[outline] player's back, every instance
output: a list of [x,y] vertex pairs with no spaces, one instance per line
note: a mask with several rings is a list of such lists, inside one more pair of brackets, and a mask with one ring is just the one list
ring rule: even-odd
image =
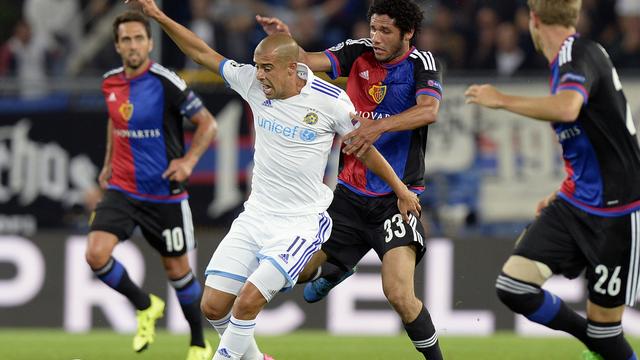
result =
[[584,98],[584,104],[575,123],[553,124],[561,143],[569,172],[573,175],[572,181],[563,183],[563,193],[576,204],[587,210],[591,206],[590,212],[613,215],[630,211],[640,206],[640,150],[630,107],[626,100],[618,74],[607,53],[598,43],[575,36],[566,40],[552,68],[552,91],[571,89],[581,92]]

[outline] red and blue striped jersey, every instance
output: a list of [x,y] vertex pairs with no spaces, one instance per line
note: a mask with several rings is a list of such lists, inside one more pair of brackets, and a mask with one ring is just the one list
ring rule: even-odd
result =
[[[358,114],[365,118],[377,120],[400,113],[416,105],[416,98],[420,95],[429,95],[441,101],[442,93],[440,65],[429,51],[420,51],[412,47],[403,56],[391,63],[382,63],[376,60],[373,51],[371,39],[346,40],[324,52],[331,62],[332,70],[329,76],[334,79],[341,76],[348,76],[347,85],[347,93],[354,104]],[[424,127],[411,130],[383,133],[373,146],[381,153],[394,169],[399,178],[415,192],[420,193],[424,190],[425,152],[428,128]],[[380,178],[367,169],[355,156],[341,154],[338,183],[361,195],[370,196],[383,196],[391,193],[392,189]]]
[[184,156],[183,117],[190,118],[202,109],[203,105],[197,95],[188,89],[184,81],[174,73],[158,64],[152,63],[144,73],[132,78],[126,78],[123,67],[107,72],[104,76],[102,89],[113,126],[111,167],[112,173],[108,188],[124,192],[135,199],[156,202],[178,202],[188,197],[184,183],[179,183],[162,178],[162,174],[167,168],[171,160]]
[[558,195],[586,212],[601,216],[620,216],[640,209],[640,150],[630,107],[626,100],[617,72],[604,48],[598,44],[574,34],[566,39],[556,57],[550,65],[551,71],[550,87],[552,95],[564,90],[576,91],[581,94],[584,100],[582,108],[576,121],[571,123],[556,123],[552,124],[561,145],[567,176],[562,185]]

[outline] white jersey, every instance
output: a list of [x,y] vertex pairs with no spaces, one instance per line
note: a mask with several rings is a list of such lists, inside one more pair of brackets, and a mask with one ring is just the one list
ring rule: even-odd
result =
[[220,72],[227,84],[247,101],[253,113],[255,133],[255,148],[251,195],[246,203],[269,213],[284,215],[318,214],[327,209],[333,198],[332,191],[323,183],[323,179],[330,151],[336,134],[344,135],[354,129],[349,113],[355,113],[355,107],[342,89],[314,76],[311,70],[305,64],[298,64],[298,76],[306,80],[306,84],[301,90],[300,94],[286,99],[267,99],[260,83],[256,78],[256,68],[251,65],[239,64],[234,61],[225,59],[220,65]]

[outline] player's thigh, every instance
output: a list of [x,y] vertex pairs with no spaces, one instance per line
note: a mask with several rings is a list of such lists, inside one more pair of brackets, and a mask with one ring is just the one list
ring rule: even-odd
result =
[[627,215],[615,217],[602,217],[590,216],[588,224],[590,232],[585,231],[584,238],[580,243],[589,259],[586,275],[588,281],[589,299],[593,304],[606,308],[614,308],[626,304],[633,307],[637,299],[640,284],[640,211]]
[[327,211],[333,220],[333,229],[330,237],[322,246],[322,250],[327,256],[327,261],[339,267],[345,271],[352,269],[371,248],[365,238],[367,222],[362,218],[364,214],[363,208],[359,206],[355,197],[346,190],[339,188],[335,191],[334,199]]
[[125,240],[130,237],[136,225],[134,219],[134,215],[135,209],[133,205],[125,195],[120,192],[113,190],[107,190],[104,195],[103,199],[99,202],[90,219],[90,234],[94,232],[105,232],[115,235],[118,240]]
[[160,253],[164,257],[177,257],[185,254],[196,247],[196,241],[194,235],[193,226],[190,208],[186,199],[176,203],[158,203],[137,201],[135,219],[148,243]]
[[266,239],[264,245],[260,251],[259,255],[261,263],[268,261],[287,279],[287,288],[295,285],[300,274],[315,253],[319,251],[322,244],[326,242],[332,227],[332,218],[326,213],[319,214],[273,218],[269,220],[272,229],[270,238]]
[[382,279],[383,291],[388,298],[392,297],[401,297],[414,296],[414,281],[416,258],[416,252],[414,248],[409,246],[400,246],[392,249],[386,252],[382,260]]
[[264,226],[260,218],[245,211],[234,221],[228,233],[222,240],[214,252],[209,262],[205,271],[206,277],[206,286],[237,296],[247,279],[255,270],[258,266],[258,254],[261,247],[256,240],[256,235],[253,230],[258,229]]
[[515,265],[520,267],[519,272],[513,269],[515,264],[509,264],[511,275],[518,275],[525,276],[529,270],[535,271],[532,267],[538,262],[547,266],[553,274],[561,274],[569,278],[575,278],[583,271],[587,262],[586,256],[578,245],[574,225],[580,221],[570,210],[564,200],[554,200],[541,213],[518,237],[513,254],[519,258],[511,257],[505,265],[514,260],[522,258],[529,260]]

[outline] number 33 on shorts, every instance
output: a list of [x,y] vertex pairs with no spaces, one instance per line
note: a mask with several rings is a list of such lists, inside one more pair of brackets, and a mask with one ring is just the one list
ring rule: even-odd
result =
[[422,226],[418,226],[418,219],[413,214],[409,214],[410,219],[408,223],[404,222],[400,213],[394,215],[390,218],[385,220],[383,226],[385,233],[385,242],[388,243],[395,239],[406,239],[407,245],[411,242],[417,242],[420,246],[424,246],[424,238]]

